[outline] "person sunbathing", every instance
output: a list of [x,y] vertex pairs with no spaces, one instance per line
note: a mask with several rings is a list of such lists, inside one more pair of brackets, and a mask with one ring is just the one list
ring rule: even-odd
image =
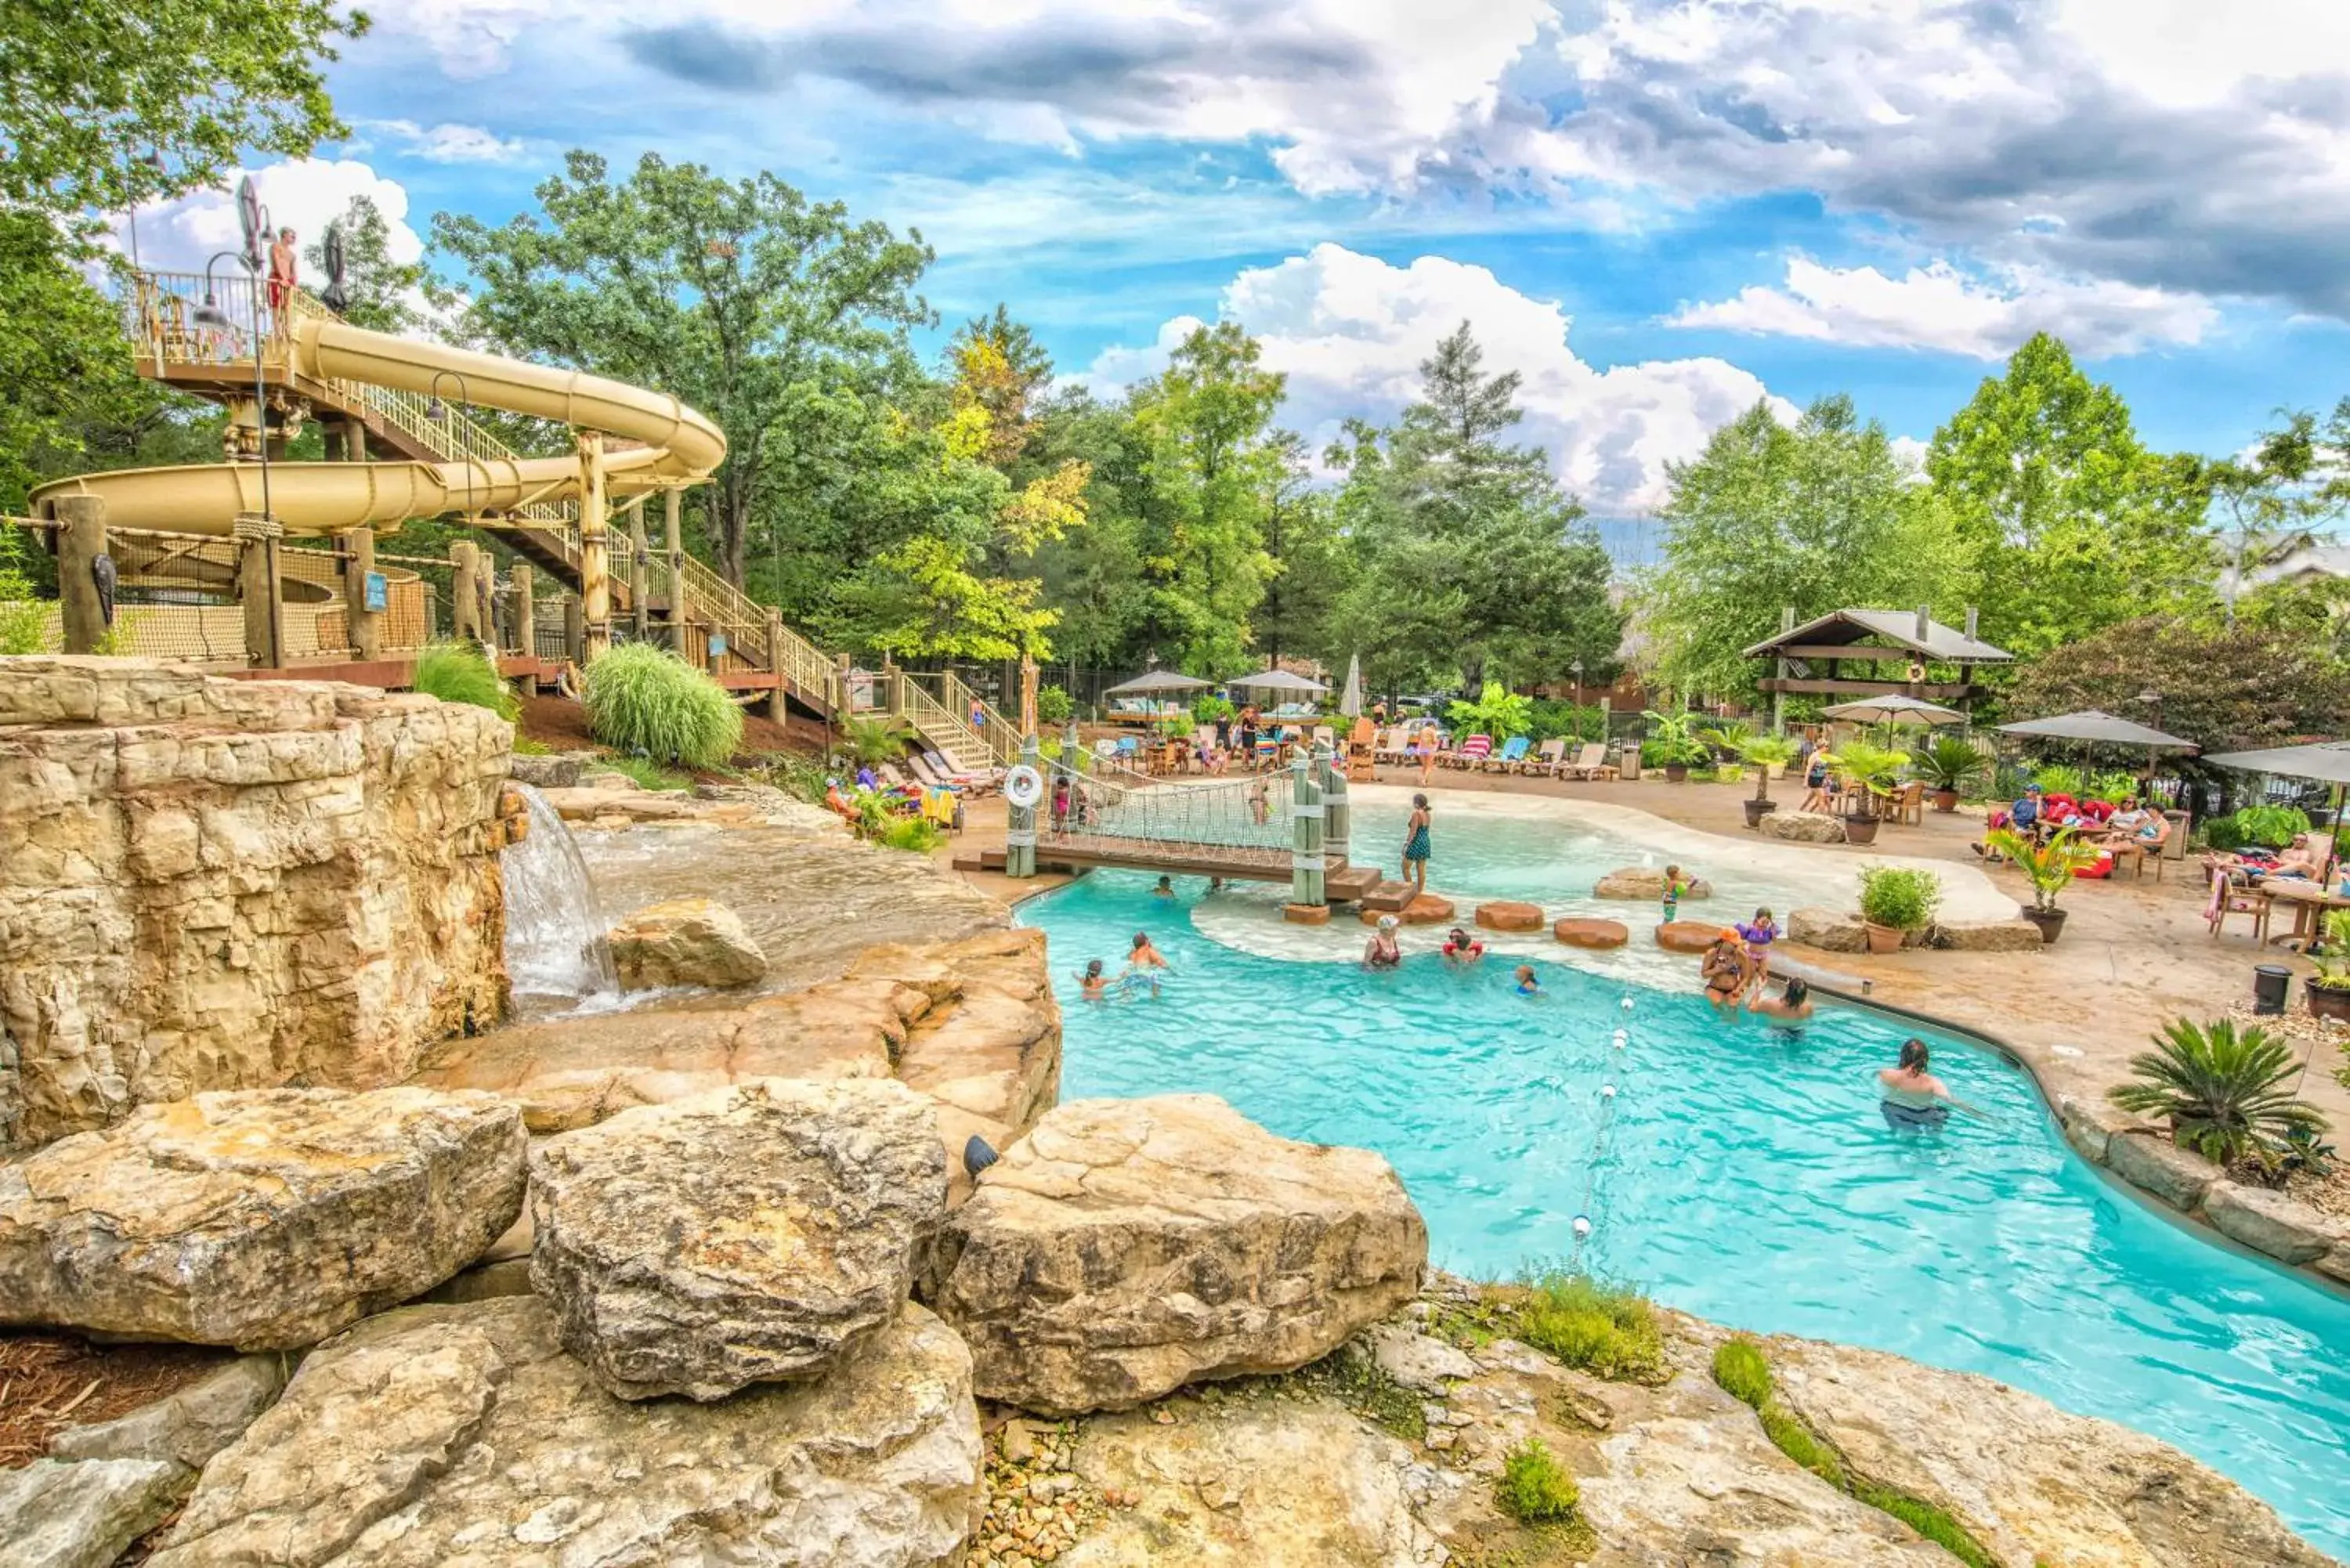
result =
[[2314,841],[2314,835],[2303,834],[2296,836],[2266,870],[2265,876],[2316,879],[2324,874],[2324,851]]

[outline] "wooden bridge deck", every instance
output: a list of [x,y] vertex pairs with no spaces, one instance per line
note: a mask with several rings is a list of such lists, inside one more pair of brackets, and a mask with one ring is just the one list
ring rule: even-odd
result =
[[[1162,841],[1055,835],[1040,831],[1035,853],[1039,871],[1073,873],[1087,869],[1108,868],[1287,884],[1293,878],[1290,850],[1167,843]],[[1326,857],[1326,883],[1331,903],[1352,902],[1381,879],[1376,869],[1349,866],[1343,857]],[[1003,871],[1007,857],[1000,848],[956,858],[957,869]]]

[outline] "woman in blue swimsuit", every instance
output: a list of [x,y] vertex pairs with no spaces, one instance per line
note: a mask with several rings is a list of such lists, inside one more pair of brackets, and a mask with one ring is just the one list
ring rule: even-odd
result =
[[1412,885],[1415,896],[1425,891],[1427,864],[1430,855],[1430,829],[1432,819],[1426,794],[1415,794],[1413,799],[1414,810],[1408,823],[1407,840],[1402,856],[1402,877]]

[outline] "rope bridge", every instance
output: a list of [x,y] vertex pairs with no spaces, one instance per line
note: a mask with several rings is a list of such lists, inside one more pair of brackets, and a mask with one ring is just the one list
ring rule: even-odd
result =
[[[1052,762],[1048,800],[1040,808],[1039,846],[1140,865],[1212,866],[1287,879],[1291,869],[1293,784],[1287,772],[1215,780],[1177,782],[1156,779],[1108,760],[1088,757],[1074,767],[1066,755]],[[1066,814],[1052,808],[1066,788],[1069,803]]]

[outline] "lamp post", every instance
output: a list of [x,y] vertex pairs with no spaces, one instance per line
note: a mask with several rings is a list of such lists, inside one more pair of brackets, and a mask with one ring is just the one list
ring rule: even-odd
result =
[[233,328],[234,324],[217,304],[213,271],[222,257],[235,256],[247,267],[252,306],[251,348],[255,375],[256,446],[261,467],[262,514],[265,519],[274,517],[270,491],[267,415],[262,347],[261,293],[258,267],[250,251],[228,250],[214,254],[206,263],[204,297],[192,317],[197,326]]

